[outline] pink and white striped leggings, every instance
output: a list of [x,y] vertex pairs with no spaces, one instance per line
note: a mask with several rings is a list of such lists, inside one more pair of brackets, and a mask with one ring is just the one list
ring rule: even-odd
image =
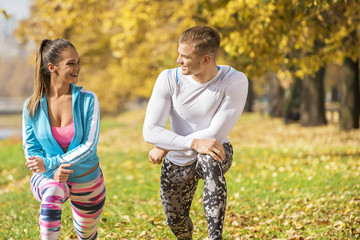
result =
[[60,232],[62,205],[69,197],[71,201],[74,228],[79,239],[97,239],[97,227],[105,201],[106,192],[101,171],[98,176],[98,177],[88,182],[78,183],[67,182],[63,183],[56,182],[55,180],[42,177],[41,174],[34,174],[31,179],[31,187],[33,194],[38,201],[41,202],[39,220],[41,239],[59,239]]

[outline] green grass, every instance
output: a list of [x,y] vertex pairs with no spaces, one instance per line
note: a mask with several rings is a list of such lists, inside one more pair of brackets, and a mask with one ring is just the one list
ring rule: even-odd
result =
[[[339,132],[336,125],[312,128],[303,128],[295,124],[285,126],[280,119],[273,119],[255,114],[244,114],[229,137],[234,147],[234,159],[232,167],[226,175],[228,190],[228,200],[223,239],[360,239],[360,146],[360,131]],[[122,114],[116,117],[102,117],[101,134],[98,151],[107,189],[107,198],[99,226],[99,239],[175,239],[166,225],[159,195],[159,187],[160,165],[150,165],[147,159],[150,145],[143,142],[142,133],[143,109]],[[24,165],[24,158],[20,140],[13,139],[0,142],[0,223],[0,239],[40,239],[37,223],[39,204],[32,195],[29,186],[30,173]],[[205,239],[207,235],[207,227],[202,204],[202,182],[200,182],[192,205],[191,214],[195,226],[194,239]],[[61,239],[76,239],[71,220],[70,205],[68,201],[63,208]]]

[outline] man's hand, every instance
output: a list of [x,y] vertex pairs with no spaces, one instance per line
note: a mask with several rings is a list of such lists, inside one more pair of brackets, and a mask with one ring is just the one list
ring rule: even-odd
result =
[[73,170],[69,169],[66,169],[66,168],[71,166],[71,164],[61,164],[55,172],[53,176],[53,179],[58,182],[65,182],[67,181],[70,174],[71,173],[73,173]]
[[166,150],[164,150],[160,148],[156,147],[155,147],[149,151],[149,161],[154,164],[161,164],[162,160],[166,155],[169,152]]
[[199,153],[202,154],[207,154],[211,156],[217,161],[223,161],[225,158],[225,152],[223,146],[215,139],[194,139],[191,145],[192,150],[194,150]]
[[25,165],[32,171],[36,173],[42,173],[46,171],[43,159],[39,157],[29,157],[26,162]]

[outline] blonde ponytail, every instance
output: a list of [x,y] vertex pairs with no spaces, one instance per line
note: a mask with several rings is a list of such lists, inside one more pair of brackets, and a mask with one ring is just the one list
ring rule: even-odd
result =
[[40,100],[44,95],[48,91],[50,83],[50,74],[43,74],[42,67],[43,69],[42,53],[46,45],[52,41],[48,39],[44,39],[41,43],[39,48],[36,54],[35,73],[34,87],[34,91],[31,97],[27,106],[28,112],[29,112],[29,116],[34,116],[40,104]]

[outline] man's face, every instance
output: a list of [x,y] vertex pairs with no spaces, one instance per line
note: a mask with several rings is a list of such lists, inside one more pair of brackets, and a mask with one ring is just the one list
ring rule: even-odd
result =
[[194,75],[200,73],[201,69],[200,67],[201,65],[201,57],[196,54],[196,50],[195,50],[193,45],[191,44],[183,43],[179,43],[178,51],[179,55],[177,59],[177,63],[181,65],[181,69],[183,74],[186,75]]

